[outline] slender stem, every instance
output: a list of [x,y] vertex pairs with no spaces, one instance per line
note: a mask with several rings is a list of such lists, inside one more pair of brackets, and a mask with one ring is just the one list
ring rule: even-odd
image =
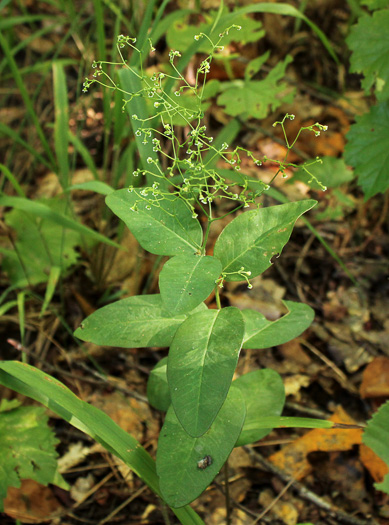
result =
[[231,525],[231,508],[229,491],[229,487],[228,460],[227,460],[223,468],[224,472],[225,486],[225,494],[226,516],[226,525]]
[[219,290],[219,288],[217,285],[215,288],[215,295],[217,307],[220,311],[221,307],[220,296]]

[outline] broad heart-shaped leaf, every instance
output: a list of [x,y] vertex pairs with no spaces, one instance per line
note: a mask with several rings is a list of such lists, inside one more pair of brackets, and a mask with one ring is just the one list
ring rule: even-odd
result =
[[221,260],[223,267],[223,273],[226,272],[225,281],[240,281],[245,280],[238,272],[242,269],[251,272],[250,279],[262,273],[271,266],[271,257],[280,253],[289,239],[295,222],[301,215],[317,204],[315,200],[305,200],[297,202],[284,204],[246,212],[237,217],[223,230],[215,244],[214,256]]
[[[368,422],[363,434],[363,442],[370,448],[389,466],[389,449],[388,445],[389,441],[389,403],[388,401],[383,405],[379,409]],[[375,483],[375,487],[380,490],[389,494],[389,474],[386,474],[383,483]]]
[[362,73],[365,77],[362,81],[362,86],[367,92],[374,85],[375,95],[379,101],[386,101],[389,97],[389,64],[388,60],[389,46],[389,38],[387,29],[389,26],[389,9],[383,9],[374,12],[370,17],[367,13],[358,18],[358,23],[351,28],[350,33],[346,41],[352,52],[350,63],[350,71],[354,73]]
[[226,89],[217,99],[218,104],[225,107],[225,112],[230,115],[235,116],[239,115],[261,119],[265,118],[270,112],[274,111],[283,103],[290,103],[293,101],[295,90],[287,90],[288,86],[285,82],[282,82],[287,64],[293,60],[288,55],[284,62],[279,62],[270,72],[264,80],[236,80],[220,85]]
[[388,130],[389,108],[389,100],[371,108],[370,112],[356,118],[356,123],[352,125],[346,137],[348,141],[346,145],[344,155],[346,163],[354,167],[355,172],[358,176],[358,182],[362,188],[367,199],[380,192],[384,193],[389,186],[389,137]]
[[221,263],[217,258],[210,256],[199,256],[194,254],[175,256],[166,262],[159,276],[159,285],[162,301],[167,310],[172,314],[186,313],[192,310],[208,297],[214,288],[216,279],[219,277],[222,269]]
[[244,398],[246,409],[246,418],[240,435],[235,447],[249,444],[259,440],[271,432],[271,428],[265,429],[256,427],[257,423],[264,417],[281,415],[285,401],[285,390],[281,376],[275,371],[271,369],[263,369],[250,372],[240,377],[233,382],[233,386],[239,388]]
[[192,315],[180,326],[175,335],[169,351],[167,373],[171,397],[175,412],[181,424],[189,435],[196,437],[200,436],[208,430],[222,406],[228,392],[236,366],[244,335],[244,321],[240,310],[234,307],[228,307],[220,310],[209,310]]
[[202,238],[202,230],[199,221],[192,217],[192,213],[183,200],[173,195],[166,194],[163,199],[155,197],[146,189],[136,190],[131,188],[116,191],[106,197],[106,203],[113,212],[124,221],[142,247],[151,253],[171,256],[186,253],[193,254],[200,249]]
[[167,411],[171,403],[171,400],[169,388],[167,380],[167,357],[165,357],[159,361],[156,366],[152,369],[147,382],[147,395],[150,405],[161,411]]
[[0,414],[0,511],[3,511],[3,500],[6,496],[8,487],[20,487],[22,479],[32,479],[44,485],[55,482],[55,478],[57,474],[57,454],[55,446],[58,442],[53,431],[48,425],[48,418],[43,408],[30,406],[10,408],[2,407],[6,404],[2,402]]
[[254,310],[242,310],[245,321],[245,335],[243,348],[250,349],[264,349],[283,344],[297,337],[311,325],[315,314],[313,309],[306,304],[289,301],[283,301],[289,312],[275,321],[269,321],[261,313]]
[[[161,495],[155,463],[148,453],[133,436],[127,433],[114,422],[107,414],[77,397],[74,393],[58,380],[27,364],[13,361],[2,361],[0,365],[0,384],[29,397],[44,405],[74,426],[90,436],[103,446],[106,450],[118,457],[138,475],[156,494]],[[205,525],[193,509],[189,508],[174,510],[175,514],[183,525]]]
[[[192,437],[185,432],[178,419],[172,406],[168,410],[165,421],[159,436],[156,462],[160,483],[160,488],[164,499],[171,507],[180,507],[189,503],[198,497],[212,481],[229,456],[241,431],[245,416],[245,405],[239,388],[231,387],[227,397],[209,431],[200,437]],[[197,463],[207,456],[211,457],[211,464],[202,470]]]
[[[169,346],[179,325],[186,319],[187,315],[172,315],[163,307],[160,294],[136,296],[123,299],[99,309],[84,320],[74,334],[79,339],[100,345],[115,346],[125,348],[139,348],[152,346],[163,347]],[[200,304],[195,311],[207,310],[206,305]]]

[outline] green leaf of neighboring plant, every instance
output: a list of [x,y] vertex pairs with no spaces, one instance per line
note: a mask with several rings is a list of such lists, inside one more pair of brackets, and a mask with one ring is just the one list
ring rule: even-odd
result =
[[[79,339],[100,345],[115,346],[125,348],[138,348],[154,346],[161,347],[166,347],[170,345],[179,325],[183,323],[187,317],[186,315],[177,315],[173,316],[163,307],[161,296],[158,294],[129,297],[103,307],[99,309],[84,320],[74,334]],[[205,305],[200,304],[194,311],[208,310]]]
[[[116,215],[124,221],[143,248],[152,253],[160,255],[177,255],[185,253],[193,254],[200,249],[202,238],[202,230],[199,221],[192,217],[192,213],[182,200],[172,195],[166,195],[163,199],[158,200],[150,194],[144,195],[141,190],[135,190],[121,189],[107,196],[106,203]],[[130,209],[135,207],[136,211]]]
[[264,349],[283,344],[295,338],[305,331],[312,323],[315,314],[313,309],[306,304],[289,301],[282,301],[289,311],[276,321],[269,321],[261,313],[254,310],[243,310],[242,313],[245,320],[245,335],[243,348],[250,349]]
[[239,115],[243,118],[253,118],[262,119],[267,117],[270,112],[274,112],[282,103],[292,103],[294,98],[295,89],[290,89],[286,83],[281,81],[285,74],[285,70],[287,66],[293,59],[288,55],[283,62],[279,62],[268,74],[266,78],[262,80],[236,80],[221,84],[222,93],[217,100],[218,105],[225,106],[225,112],[230,115],[235,116]]
[[259,429],[255,427],[256,423],[261,420],[263,416],[280,416],[284,407],[285,399],[285,391],[282,379],[278,373],[271,369],[263,369],[250,372],[240,377],[233,382],[233,386],[239,388],[245,401],[246,409],[246,418],[239,438],[235,446],[241,446],[256,442],[271,432],[272,428],[266,429]]
[[[379,409],[368,422],[363,434],[363,442],[370,448],[389,466],[389,449],[388,445],[389,441],[389,400],[384,404]],[[377,489],[389,494],[389,473],[385,477],[383,482],[374,484]]]
[[[86,433],[98,442],[107,450],[124,461],[156,494],[161,495],[158,478],[156,473],[155,462],[137,440],[118,426],[107,414],[80,399],[64,385],[54,378],[29,365],[18,362],[0,362],[0,383],[45,405],[75,427]],[[204,525],[204,523],[196,513],[190,508],[173,510],[183,525]]]
[[389,64],[387,59],[389,51],[389,41],[387,29],[389,25],[389,9],[384,9],[376,11],[371,15],[365,14],[358,19],[358,23],[351,28],[350,33],[346,40],[346,42],[352,51],[350,62],[350,72],[355,73],[362,73],[365,77],[361,83],[363,88],[367,93],[373,85],[378,100],[383,101],[389,99]]
[[[185,50],[189,48],[194,41],[194,37],[200,33],[204,33],[211,36],[214,45],[219,38],[220,31],[211,33],[214,21],[218,13],[212,10],[210,13],[203,13],[202,16],[206,21],[197,25],[189,24],[187,15],[183,20],[177,20],[171,25],[167,31],[166,36],[168,47],[174,50]],[[236,15],[228,25],[236,24],[241,26],[241,30],[232,29],[225,36],[220,43],[220,45],[226,46],[232,42],[237,41],[243,44],[260,40],[266,34],[262,27],[262,23],[246,15]],[[203,37],[200,41],[197,51],[199,53],[211,53],[212,47],[208,40]],[[222,29],[227,29],[227,25]]]
[[[232,387],[219,413],[208,432],[202,436],[195,438],[188,435],[182,427],[172,407],[168,410],[164,424],[161,430],[158,442],[157,459],[157,470],[160,480],[160,488],[166,502],[173,507],[180,507],[196,499],[206,488],[210,484],[229,456],[241,431],[245,416],[245,408],[242,395],[239,389]],[[204,468],[199,468],[199,462],[206,460],[203,464],[207,465],[207,455],[212,463]]]
[[4,511],[3,500],[6,496],[8,487],[21,487],[21,479],[31,479],[46,486],[54,482],[57,471],[57,455],[55,446],[58,442],[52,430],[47,424],[48,419],[43,408],[39,407],[7,407],[3,406],[0,415],[0,511]]
[[388,130],[389,108],[389,101],[387,101],[372,107],[369,113],[356,117],[356,123],[352,125],[346,137],[348,141],[345,148],[344,156],[346,163],[354,167],[355,172],[358,176],[358,183],[362,188],[367,199],[380,192],[384,193],[389,186],[389,137]]
[[[354,179],[354,173],[347,166],[342,158],[338,159],[334,157],[327,157],[329,156],[320,158],[322,162],[318,162],[307,168],[316,178],[321,183],[328,188],[336,188]],[[294,179],[300,180],[308,184],[312,189],[321,190],[320,186],[313,179],[311,182],[311,175],[301,166],[295,173],[288,183],[292,184]]]
[[246,212],[238,216],[225,227],[216,242],[214,250],[214,256],[221,260],[223,267],[223,273],[227,272],[225,281],[241,281],[245,279],[238,273],[243,269],[251,272],[250,279],[262,273],[272,265],[271,259],[273,255],[281,254],[283,247],[289,240],[294,224],[299,217],[318,203],[313,200],[304,200],[298,202],[290,203]]
[[171,404],[171,400],[169,388],[167,380],[167,357],[163,357],[151,371],[147,384],[147,395],[150,405],[159,410],[166,412]]
[[180,326],[175,335],[169,351],[167,373],[170,392],[175,412],[186,432],[192,436],[197,437],[205,433],[211,425],[223,404],[229,389],[236,366],[243,340],[244,332],[244,321],[240,310],[234,307],[228,307],[221,310],[209,310],[192,315]]
[[[3,269],[7,274],[12,284],[21,288],[40,283],[47,282],[55,267],[63,272],[78,261],[78,254],[74,248],[82,244],[82,240],[78,232],[71,230],[64,231],[63,226],[49,219],[42,219],[15,208],[5,214],[5,222],[13,230],[15,237],[15,249],[4,251]],[[52,199],[43,204],[37,202],[49,210],[53,207],[58,215],[66,210],[66,202],[61,199]]]
[[214,288],[216,279],[220,276],[222,267],[220,261],[214,257],[210,256],[199,256],[194,254],[175,256],[165,263],[159,277],[159,286],[163,304],[168,311],[172,314],[186,313],[191,311],[208,297]]

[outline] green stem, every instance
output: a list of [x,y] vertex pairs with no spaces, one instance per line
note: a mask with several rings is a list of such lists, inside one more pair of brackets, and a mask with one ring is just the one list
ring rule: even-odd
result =
[[215,288],[215,295],[217,307],[220,311],[221,309],[221,304],[220,297],[219,288],[217,285]]

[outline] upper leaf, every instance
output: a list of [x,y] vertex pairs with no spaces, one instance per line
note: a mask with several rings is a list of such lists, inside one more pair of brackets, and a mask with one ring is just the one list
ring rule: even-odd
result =
[[121,189],[107,196],[106,203],[116,215],[124,221],[142,247],[152,253],[160,255],[176,255],[186,253],[192,254],[200,249],[202,238],[202,230],[199,221],[192,217],[192,213],[183,200],[173,195],[166,194],[163,199],[157,199],[150,194],[143,194],[142,190],[128,189]]
[[160,274],[159,281],[159,285],[163,304],[171,314],[175,314],[188,312],[192,310],[207,298],[215,286],[215,281],[220,275],[222,267],[220,261],[214,257],[210,256],[197,256],[196,254],[176,256],[166,262]]
[[[179,325],[186,319],[187,315],[172,315],[162,306],[161,295],[146,295],[129,297],[103,307],[86,318],[75,332],[75,336],[84,341],[88,341],[100,345],[116,346],[126,348],[138,348],[151,346],[164,347],[169,346]],[[201,303],[195,311],[206,309],[205,305]]]
[[365,14],[358,19],[358,23],[351,28],[350,33],[346,41],[348,45],[353,52],[350,59],[350,72],[361,73],[366,77],[362,81],[362,86],[367,92],[373,85],[378,100],[387,100],[389,97],[389,62],[387,58],[389,51],[389,33],[387,29],[389,25],[389,9],[383,9],[374,12],[372,15]]
[[283,382],[281,376],[275,371],[271,369],[263,369],[250,372],[240,377],[233,382],[234,387],[238,387],[243,395],[246,407],[246,418],[239,438],[235,446],[240,446],[252,443],[261,439],[269,433],[273,429],[259,428],[258,424],[262,418],[272,416],[280,416],[282,412],[285,401],[285,392]]
[[[229,392],[224,404],[208,432],[200,437],[192,437],[187,434],[181,425],[172,407],[168,410],[165,421],[160,433],[156,460],[161,492],[166,502],[173,507],[180,507],[196,499],[206,488],[210,484],[229,456],[241,431],[245,416],[245,407],[241,392],[238,388],[232,387]],[[204,469],[198,468],[198,462],[209,456],[211,463]]]
[[264,80],[252,80],[246,77],[245,81],[239,80],[221,84],[221,88],[225,90],[217,99],[218,105],[225,106],[225,112],[230,115],[235,116],[241,115],[247,117],[261,119],[265,118],[270,112],[275,111],[282,103],[290,103],[293,101],[295,90],[287,90],[288,85],[281,81],[285,74],[285,70],[287,66],[293,59],[289,55],[283,62],[279,62],[270,72]]
[[180,422],[188,434],[195,437],[204,434],[211,425],[223,404],[230,386],[236,366],[244,335],[244,321],[240,310],[234,307],[228,307],[221,310],[209,310],[192,315],[178,329],[171,345],[168,360],[167,374],[171,397],[175,412]]
[[284,246],[289,240],[293,227],[297,219],[317,203],[313,199],[296,202],[245,212],[234,219],[222,232],[215,245],[214,254],[222,263],[224,272],[228,274],[225,279],[229,281],[241,281],[245,279],[238,273],[242,269],[251,272],[250,279],[262,273],[272,265],[271,257],[280,254]]
[[243,344],[243,348],[250,349],[264,349],[283,344],[293,339],[298,336],[310,326],[314,318],[314,310],[306,304],[289,301],[283,301],[283,304],[288,308],[289,312],[275,321],[268,321],[260,312],[253,310],[242,310],[245,321],[245,339]]
[[358,176],[358,182],[361,186],[367,199],[380,192],[384,193],[389,186],[389,137],[388,130],[389,108],[389,100],[371,108],[370,113],[365,114],[356,118],[356,123],[352,125],[347,137],[348,143],[346,144],[344,156],[346,163],[354,167],[355,172]]

